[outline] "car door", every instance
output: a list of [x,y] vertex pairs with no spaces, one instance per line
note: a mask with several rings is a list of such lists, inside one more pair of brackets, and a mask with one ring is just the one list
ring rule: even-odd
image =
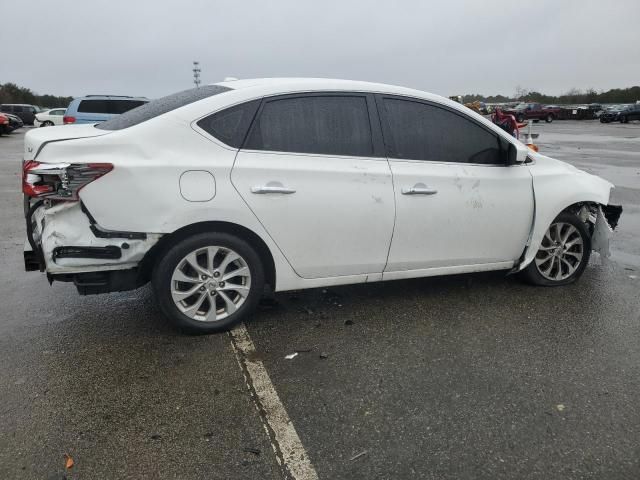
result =
[[[479,121],[449,107],[405,97],[377,96],[394,184],[397,213],[393,239],[385,272],[398,272],[427,269],[440,269],[460,272],[510,267],[521,255],[528,239],[534,210],[531,174],[525,165],[505,165],[507,141]],[[386,279],[395,277],[385,273]]]
[[54,109],[56,110],[51,110],[48,114],[48,120],[52,121],[55,125],[63,125],[63,117],[66,110],[67,109]]
[[267,98],[262,102],[243,147],[238,152],[231,176],[234,186],[280,249],[298,275],[304,278],[320,278],[374,273],[381,274],[384,268],[393,230],[394,216],[394,196],[390,169],[384,153],[378,121],[372,122],[370,114],[375,114],[375,101],[371,95],[352,93],[310,93]]

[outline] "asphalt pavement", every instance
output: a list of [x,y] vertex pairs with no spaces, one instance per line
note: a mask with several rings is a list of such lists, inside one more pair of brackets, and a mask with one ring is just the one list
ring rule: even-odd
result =
[[[602,265],[596,254],[580,282],[563,288],[534,288],[499,273],[432,278],[281,293],[274,303],[264,304],[247,326],[255,351],[312,464],[319,479],[582,479],[586,478],[637,479],[640,473],[640,123],[602,125],[596,122],[560,121],[536,125],[541,151],[609,179],[618,186],[611,199],[625,207],[613,244],[613,262]],[[150,289],[81,298],[71,284],[48,284],[43,274],[22,271],[24,232],[20,187],[23,130],[0,139],[0,479],[124,478],[219,479],[278,479],[288,476],[270,428],[264,427],[265,412],[257,409],[228,335],[185,336],[175,332],[160,315]],[[65,468],[65,453],[75,461],[73,467]]]

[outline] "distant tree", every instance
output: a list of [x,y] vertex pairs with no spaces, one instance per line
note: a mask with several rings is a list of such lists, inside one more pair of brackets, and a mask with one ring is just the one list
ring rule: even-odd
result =
[[508,97],[501,95],[492,95],[488,96],[480,94],[463,95],[464,103],[479,101],[493,103],[503,103],[515,101],[521,101],[534,102],[546,104],[576,104],[599,103],[634,103],[640,99],[640,85],[622,89],[611,89],[607,91],[598,92],[594,89],[590,88],[583,92],[577,88],[573,88],[558,96],[547,95],[536,91],[517,86],[513,97]]
[[65,97],[49,95],[38,95],[27,88],[18,86],[14,83],[9,82],[4,84],[0,84],[0,103],[18,103],[31,104],[43,107],[49,107],[53,108],[62,107],[67,107],[74,97]]

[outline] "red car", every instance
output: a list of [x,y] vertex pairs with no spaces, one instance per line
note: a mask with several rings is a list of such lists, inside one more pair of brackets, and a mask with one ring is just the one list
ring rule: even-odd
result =
[[545,120],[548,124],[559,117],[560,108],[556,107],[547,107],[537,103],[522,103],[511,109],[505,110],[505,113],[514,115],[517,121],[520,122],[531,119],[536,120]]
[[0,136],[4,133],[9,133],[10,129],[10,123],[8,118],[4,115],[0,113]]

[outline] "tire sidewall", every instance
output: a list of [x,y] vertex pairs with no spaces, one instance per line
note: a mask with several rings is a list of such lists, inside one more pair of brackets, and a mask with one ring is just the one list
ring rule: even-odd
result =
[[[227,233],[205,232],[184,239],[168,250],[156,264],[152,274],[152,285],[160,308],[167,318],[178,328],[188,333],[197,334],[202,334],[225,331],[244,320],[256,307],[262,294],[264,286],[264,269],[261,259],[253,248],[245,241],[238,237]],[[249,268],[251,276],[251,285],[249,293],[244,303],[238,311],[223,320],[212,322],[197,321],[180,312],[174,303],[171,294],[171,278],[178,263],[188,254],[198,249],[207,246],[218,246],[232,249],[245,260]]]
[[583,241],[584,254],[581,263],[571,276],[566,279],[556,281],[547,279],[539,272],[534,259],[522,272],[524,279],[530,283],[542,286],[558,286],[567,285],[575,282],[581,277],[589,262],[591,251],[591,237],[587,227],[576,215],[564,212],[557,216],[552,223],[561,222],[568,223],[572,225],[579,231]]

